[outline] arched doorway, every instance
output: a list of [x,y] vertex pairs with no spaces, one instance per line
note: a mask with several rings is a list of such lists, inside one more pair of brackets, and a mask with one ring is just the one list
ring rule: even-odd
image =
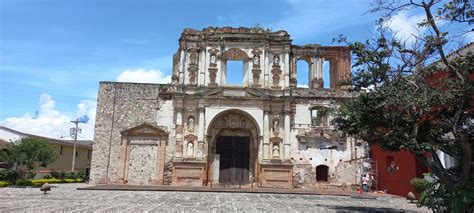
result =
[[253,117],[247,113],[240,110],[227,110],[216,115],[208,127],[208,138],[209,144],[208,148],[209,153],[208,158],[208,181],[225,185],[237,185],[250,183],[255,180],[257,164],[259,131],[257,124]]
[[328,179],[328,168],[329,170],[328,166],[324,165],[320,165],[316,167],[316,181],[326,181],[327,183]]

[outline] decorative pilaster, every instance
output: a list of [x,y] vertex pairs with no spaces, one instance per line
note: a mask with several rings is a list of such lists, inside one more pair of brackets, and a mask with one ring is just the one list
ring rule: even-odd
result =
[[204,108],[199,108],[198,134],[198,139],[197,137],[198,143],[197,156],[198,158],[202,158],[203,156],[204,150]]
[[290,158],[291,148],[290,133],[290,113],[289,111],[285,111],[284,114],[284,142],[283,140],[284,146],[284,154],[283,159],[285,160],[289,160]]
[[183,157],[183,144],[182,146],[183,140],[183,132],[182,113],[182,108],[177,108],[176,111],[176,144],[175,157],[179,159]]
[[311,81],[311,88],[314,89],[320,89],[324,87],[323,76],[323,67],[324,59],[322,58],[316,58],[315,62],[316,62],[314,66],[315,66],[314,72],[315,72],[314,78]]
[[263,133],[263,159],[266,160],[270,159],[269,152],[270,147],[269,146],[269,113],[270,112],[266,111],[264,113]]

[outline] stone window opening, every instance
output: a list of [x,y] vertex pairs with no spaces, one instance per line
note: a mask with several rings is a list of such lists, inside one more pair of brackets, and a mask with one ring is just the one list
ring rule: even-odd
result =
[[227,71],[226,75],[226,85],[229,86],[244,86],[244,63],[243,61],[233,60],[228,60],[226,64]]
[[301,59],[296,62],[296,70],[297,84],[297,88],[309,88],[310,76],[311,66],[311,62],[306,61],[308,60]]
[[63,155],[63,146],[60,146],[60,149],[59,154],[62,155]]
[[329,114],[329,108],[325,107],[315,107],[310,109],[311,121],[311,127],[325,126],[329,126],[329,118],[328,120]]
[[332,65],[330,61],[326,60],[323,63],[323,87],[324,89],[335,88],[336,85],[331,85],[334,83],[330,80],[334,77],[332,77],[330,71],[332,70],[331,67]]

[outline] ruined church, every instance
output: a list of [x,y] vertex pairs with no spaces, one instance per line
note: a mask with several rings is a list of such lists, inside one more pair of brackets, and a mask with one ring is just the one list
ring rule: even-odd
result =
[[[154,84],[107,82],[100,82],[90,179],[93,184],[168,185],[216,187],[226,185],[230,186],[275,187],[281,188],[310,187],[318,183],[345,186],[359,183],[362,160],[366,155],[367,147],[364,143],[337,132],[331,124],[332,112],[343,101],[357,96],[338,83],[350,79],[350,50],[343,46],[322,46],[317,44],[293,45],[290,35],[285,31],[273,31],[256,28],[209,27],[202,30],[184,29],[179,40],[179,47],[173,58],[172,80],[170,84]],[[297,77],[297,61],[306,61],[308,68],[305,74],[309,86],[300,89]],[[227,70],[228,64],[232,61],[242,62],[241,70]],[[229,83],[233,75],[229,72],[237,72],[242,78],[239,85]],[[329,64],[329,79],[323,79],[323,64]]]

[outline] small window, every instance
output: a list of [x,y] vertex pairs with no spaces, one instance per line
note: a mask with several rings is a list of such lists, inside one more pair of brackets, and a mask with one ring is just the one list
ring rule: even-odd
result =
[[63,155],[63,146],[60,146],[60,150],[59,154],[62,155]]
[[88,150],[87,158],[90,159],[91,158],[92,150]]
[[76,149],[76,155],[75,153],[76,157],[77,159],[79,156],[78,152],[79,153]]
[[323,108],[314,108],[310,110],[311,112],[311,125],[312,127],[323,126],[328,126],[328,119],[329,109],[327,108],[321,107]]

